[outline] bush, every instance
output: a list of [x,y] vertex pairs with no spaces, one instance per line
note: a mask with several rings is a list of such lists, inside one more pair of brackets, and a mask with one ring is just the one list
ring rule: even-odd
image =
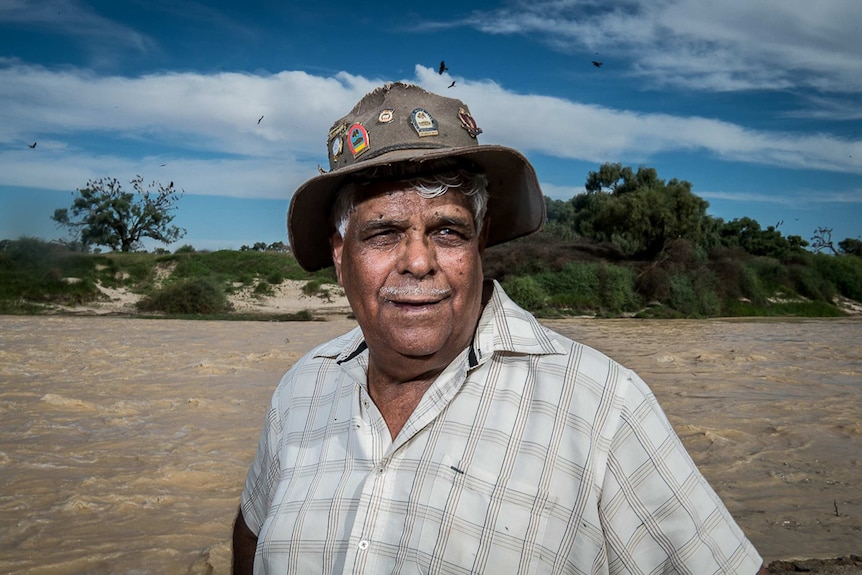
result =
[[711,317],[721,315],[722,310],[721,299],[719,295],[719,283],[715,275],[708,269],[704,267],[697,270],[692,283],[694,290],[696,302],[696,315],[699,317]]
[[[93,256],[76,252],[71,252],[66,246],[33,238],[24,237],[14,241],[4,241],[0,255],[0,299],[18,302],[25,300],[71,305],[92,301],[101,296],[95,284],[95,261]],[[8,306],[14,309],[17,304]]]
[[597,265],[590,263],[572,262],[567,264],[558,272],[545,271],[534,276],[538,283],[548,295],[547,305],[558,309],[593,310],[600,308],[600,300],[599,296],[600,284]]
[[267,296],[273,294],[273,290],[271,284],[265,280],[261,280],[255,287],[253,291],[255,296]]
[[667,300],[670,296],[671,290],[670,277],[666,270],[660,267],[654,265],[650,265],[637,276],[636,283],[636,287],[637,291],[643,298],[649,302],[659,301],[660,302]]
[[769,257],[762,256],[753,258],[749,262],[748,266],[754,270],[764,290],[769,293],[781,291],[792,286],[792,283],[789,278],[787,268],[777,260]]
[[599,298],[602,308],[613,313],[635,310],[640,306],[640,298],[635,291],[636,279],[635,272],[630,268],[608,265],[602,263],[598,265],[597,274],[599,282]]
[[151,296],[145,298],[138,303],[138,308],[144,311],[155,311],[175,315],[194,315],[223,313],[229,310],[229,303],[225,294],[221,287],[209,279],[200,278],[191,280],[186,280],[168,285]]
[[284,276],[281,270],[273,270],[268,273],[265,279],[269,283],[273,285],[278,285],[284,282]]
[[841,255],[835,256],[823,254],[817,254],[814,259],[814,267],[825,279],[833,284],[840,294],[851,299],[862,302],[862,258],[851,255]]
[[696,314],[697,310],[697,300],[691,278],[686,274],[676,274],[669,277],[670,287],[669,305],[674,309],[686,316],[691,316]]
[[835,287],[821,276],[815,269],[798,265],[793,265],[788,267],[789,275],[794,284],[795,291],[800,295],[812,300],[817,301],[832,302],[835,296]]
[[544,306],[546,298],[545,290],[530,276],[515,276],[505,280],[503,285],[504,289],[511,299],[525,309],[533,311],[540,309]]

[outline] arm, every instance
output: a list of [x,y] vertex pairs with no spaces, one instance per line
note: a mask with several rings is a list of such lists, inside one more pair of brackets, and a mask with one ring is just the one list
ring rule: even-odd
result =
[[757,573],[756,575],[769,575],[769,571],[767,569],[765,565],[762,565],[760,569]]
[[241,509],[238,512],[233,531],[232,543],[233,551],[233,562],[232,575],[252,575],[253,571],[254,560],[258,537],[250,530],[245,521]]

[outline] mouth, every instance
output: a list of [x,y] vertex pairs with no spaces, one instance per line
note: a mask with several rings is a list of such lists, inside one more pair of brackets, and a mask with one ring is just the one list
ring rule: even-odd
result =
[[407,308],[419,308],[433,306],[450,297],[451,293],[449,289],[405,287],[385,287],[380,289],[380,295],[384,302],[397,306]]

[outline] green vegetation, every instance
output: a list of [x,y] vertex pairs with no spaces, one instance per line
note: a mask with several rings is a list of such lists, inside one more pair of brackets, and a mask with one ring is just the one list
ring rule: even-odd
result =
[[[544,232],[487,250],[484,258],[485,276],[499,280],[515,301],[540,316],[555,317],[577,314],[648,317],[795,316],[828,317],[845,313],[835,303],[839,296],[862,303],[862,241],[849,238],[834,244],[829,228],[817,228],[810,244],[799,236],[784,237],[776,227],[763,228],[751,217],[726,221],[707,215],[708,203],[692,193],[691,183],[675,180],[664,182],[652,168],[606,164],[588,175],[584,192],[567,201],[546,199],[548,219]],[[83,235],[70,245],[27,238],[0,241],[0,313],[39,313],[46,304],[80,305],[104,297],[99,287],[123,287],[141,295],[140,312],[187,317],[245,317],[230,309],[228,297],[240,290],[264,298],[285,280],[304,281],[303,294],[329,299],[327,285],[336,283],[332,269],[310,274],[301,270],[285,244],[259,242],[236,251],[199,252],[185,244],[172,254],[160,247],[152,254],[136,252],[86,253],[94,237]],[[284,319],[310,319],[310,313]]]
[[[290,254],[272,252],[236,251],[197,252],[190,246],[183,246],[173,254],[123,253],[87,254],[70,250],[68,246],[32,238],[14,240],[0,240],[0,313],[38,313],[45,310],[45,304],[75,306],[99,301],[106,297],[99,288],[125,288],[142,296],[138,308],[142,314],[155,313],[177,316],[222,317],[248,317],[231,313],[227,296],[243,288],[249,288],[255,296],[271,295],[274,286],[288,279],[308,282],[315,286],[312,293],[326,298],[325,283],[336,283],[331,269],[310,274],[302,270]],[[281,315],[278,319],[310,319],[310,314]]]
[[172,315],[182,315],[203,314],[210,315],[223,313],[230,310],[230,305],[222,287],[210,279],[204,278],[184,280],[172,283],[141,300],[138,304],[138,308],[143,311],[156,312],[161,312]]
[[589,240],[555,241],[544,233],[487,250],[485,257],[486,275],[500,281],[511,297],[521,305],[542,317],[558,317],[568,315],[630,316],[645,317],[790,316],[827,317],[845,315],[835,304],[836,295],[862,302],[862,258],[849,255],[831,255],[803,252],[786,259],[752,255],[739,248],[717,248],[707,254],[698,250],[686,240],[671,242],[656,260],[622,260],[612,261],[597,259],[597,254],[616,253]]
[[617,164],[605,164],[587,176],[584,192],[567,201],[546,199],[548,221],[543,233],[486,251],[486,275],[499,279],[517,302],[540,315],[551,316],[585,313],[604,315],[636,315],[642,317],[695,317],[772,315],[827,316],[844,314],[834,303],[837,295],[862,302],[862,241],[847,238],[834,246],[829,228],[818,228],[811,239],[813,252],[806,249],[810,244],[799,236],[784,237],[776,227],[763,228],[751,217],[726,221],[707,215],[708,203],[692,193],[691,183],[674,179],[665,183],[653,168],[641,167],[636,170]]

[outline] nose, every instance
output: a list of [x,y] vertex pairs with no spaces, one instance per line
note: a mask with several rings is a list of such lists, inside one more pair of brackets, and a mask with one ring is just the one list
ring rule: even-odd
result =
[[398,272],[402,274],[409,274],[417,278],[422,278],[435,272],[437,265],[435,244],[428,237],[422,234],[408,234],[400,249],[398,264]]

